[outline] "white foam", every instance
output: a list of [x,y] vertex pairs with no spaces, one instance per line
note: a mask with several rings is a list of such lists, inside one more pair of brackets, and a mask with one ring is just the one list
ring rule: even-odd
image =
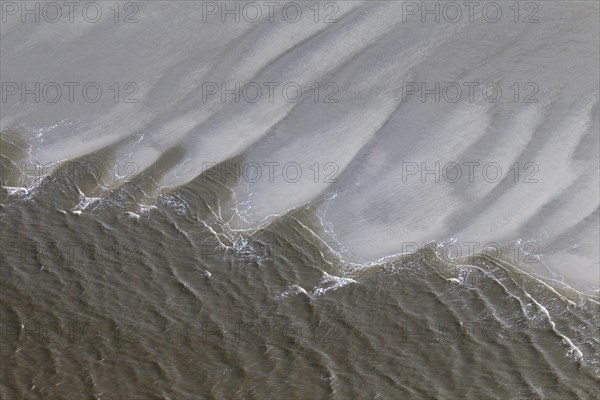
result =
[[311,294],[315,296],[321,296],[331,290],[336,290],[342,287],[352,284],[357,283],[354,279],[336,276],[331,275],[325,272],[323,272],[324,275],[317,287],[313,290]]

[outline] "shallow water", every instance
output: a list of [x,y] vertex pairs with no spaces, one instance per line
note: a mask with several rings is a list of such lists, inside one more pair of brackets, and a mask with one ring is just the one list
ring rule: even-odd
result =
[[[599,399],[600,361],[598,178],[599,11],[598,2],[498,2],[503,17],[493,23],[489,14],[463,14],[456,21],[421,19],[420,4],[385,1],[300,3],[302,18],[276,11],[252,23],[248,3],[229,2],[241,14],[222,18],[220,2],[118,2],[97,2],[103,13],[96,23],[77,14],[50,24],[47,13],[21,21],[21,5],[2,6],[1,47],[2,112],[0,116],[2,168],[1,208],[2,260],[0,291],[2,399],[269,399]],[[503,90],[493,102],[490,92],[468,91],[469,85]],[[263,98],[255,100],[252,81],[262,88]],[[71,102],[64,82],[76,82]],[[89,101],[96,86],[103,91],[97,102]],[[62,97],[53,103],[56,85],[62,87]],[[304,94],[296,100],[292,92],[300,86]],[[452,97],[459,86],[463,97]]]

